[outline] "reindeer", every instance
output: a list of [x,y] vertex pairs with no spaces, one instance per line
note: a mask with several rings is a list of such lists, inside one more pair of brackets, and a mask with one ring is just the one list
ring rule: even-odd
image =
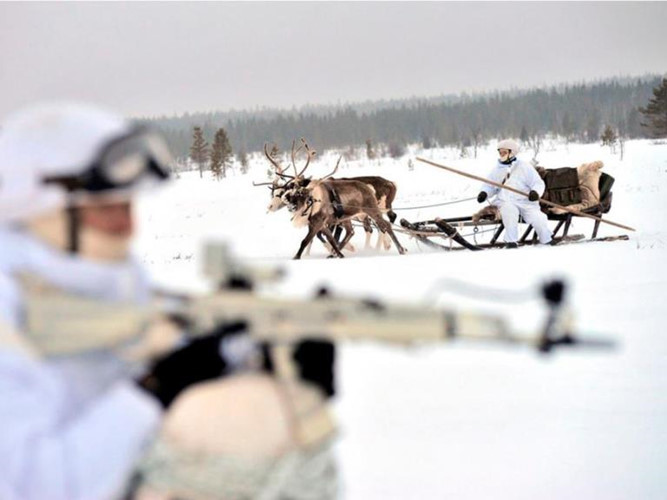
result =
[[[277,176],[271,183],[252,183],[256,186],[268,185],[271,192],[271,201],[267,208],[267,213],[276,211],[286,206],[291,207],[290,211],[294,212],[295,208],[288,200],[290,193],[307,186],[312,180],[303,175],[309,165],[311,160],[317,153],[310,149],[304,139],[301,138],[303,145],[295,150],[295,143],[293,140],[291,157],[294,170],[294,175],[286,174],[283,167],[269,154],[266,143],[264,146],[264,152],[266,157],[273,167]],[[305,166],[298,172],[295,159],[297,153],[305,147],[307,154],[307,158]],[[317,236],[333,255],[333,250],[326,240],[322,233],[318,233]],[[346,237],[349,232],[354,233],[351,222],[347,221],[341,225],[346,229]],[[339,161],[331,174],[324,177],[325,180],[336,171],[340,162],[340,158]],[[349,240],[347,245],[350,250],[355,251]],[[310,244],[307,250],[308,255],[310,251]],[[283,185],[279,182],[284,179]]]
[[[307,186],[295,189],[288,195],[288,201],[295,209],[295,225],[302,224],[307,224],[309,228],[308,234],[301,243],[300,247],[294,259],[300,259],[304,250],[318,233],[322,232],[333,248],[333,253],[340,258],[344,257],[340,249],[348,242],[354,231],[349,231],[339,246],[330,230],[332,226],[349,223],[353,217],[371,218],[382,233],[388,233],[396,246],[399,253],[403,254],[407,251],[399,242],[392,230],[390,223],[382,217],[374,192],[368,185],[362,182],[353,180],[320,180],[310,182]],[[341,201],[337,207],[335,201],[336,197]]]
[[[302,145],[295,153],[295,143],[292,144],[292,163],[295,175],[293,176],[284,173],[284,169],[271,157],[265,144],[264,151],[267,158],[273,166],[278,176],[271,184],[272,199],[266,211],[276,211],[286,205],[285,194],[308,185],[312,179],[303,176],[315,152],[310,150],[305,140],[301,138]],[[363,182],[371,187],[374,193],[381,211],[386,212],[391,222],[395,221],[396,215],[391,206],[396,194],[396,185],[392,182],[378,176],[362,176],[347,178],[332,178],[332,180],[353,180]],[[295,155],[304,147],[308,156],[306,164],[300,171],[296,170]],[[366,235],[365,249],[370,246],[370,237],[372,233],[372,229],[369,218],[361,216],[362,221]],[[380,231],[376,247],[378,249],[383,241],[386,251],[392,246],[387,233]],[[351,223],[343,225],[346,230],[346,237],[349,242],[347,235],[352,236],[354,232]],[[341,230],[340,226],[335,229],[335,240],[339,241]],[[338,169],[340,159],[333,171],[323,179],[330,178]],[[287,180],[284,184],[280,184],[280,178]],[[317,236],[323,241],[322,235]]]

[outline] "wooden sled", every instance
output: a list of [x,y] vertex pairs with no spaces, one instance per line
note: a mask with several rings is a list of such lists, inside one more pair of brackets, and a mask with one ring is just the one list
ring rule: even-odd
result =
[[[408,234],[427,246],[446,251],[466,248],[472,250],[480,250],[492,248],[505,248],[507,245],[498,241],[504,229],[502,221],[485,219],[473,220],[472,215],[463,217],[443,218],[414,222],[401,219],[400,224]],[[589,239],[582,234],[569,235],[569,228],[574,217],[586,218],[572,213],[556,214],[546,211],[548,220],[557,222],[551,236],[555,245],[579,242],[628,240],[628,235],[613,236],[597,238],[600,220],[595,220],[593,230]],[[581,211],[600,218],[611,210],[612,194],[611,188],[614,183],[614,177],[602,172],[599,182],[600,203]],[[479,244],[470,242],[460,234],[459,229],[470,227],[478,229],[486,226],[494,226],[495,230],[489,242]],[[532,245],[537,243],[537,237],[532,226],[529,225],[518,241],[518,246]],[[450,241],[448,245],[436,242],[443,239]],[[455,242],[460,246],[453,246],[451,242]],[[518,223],[526,223],[520,218]],[[547,193],[551,189],[547,185]],[[572,202],[578,201],[573,197]]]

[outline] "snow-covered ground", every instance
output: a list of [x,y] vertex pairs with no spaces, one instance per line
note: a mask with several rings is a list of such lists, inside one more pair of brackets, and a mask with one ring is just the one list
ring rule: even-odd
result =
[[[487,344],[435,345],[410,349],[368,342],[343,345],[338,362],[338,393],[335,408],[341,426],[338,453],[343,479],[343,498],[355,500],[469,498],[546,499],[667,499],[667,336],[667,227],[663,212],[667,207],[667,143],[628,141],[624,160],[598,145],[549,144],[539,155],[541,165],[549,167],[572,166],[599,159],[605,162],[604,170],[616,178],[610,219],[637,228],[628,241],[471,252],[434,252],[398,233],[409,254],[401,256],[395,251],[360,251],[344,259],[325,259],[326,252],[316,241],[310,258],[291,261],[306,230],[292,228],[287,211],[265,214],[270,195],[266,187],[253,187],[251,181],[266,181],[268,162],[257,156],[248,175],[231,177],[220,182],[188,172],[157,194],[142,199],[139,208],[141,235],[135,249],[160,284],[194,290],[204,288],[199,272],[202,242],[208,239],[224,240],[251,264],[282,266],[288,273],[281,283],[264,286],[261,293],[306,296],[325,283],[336,293],[456,307],[503,313],[519,331],[536,331],[545,313],[538,299],[512,305],[459,295],[445,279],[510,290],[536,289],[546,278],[564,277],[570,286],[569,298],[580,333],[614,338],[619,346],[613,351],[563,350],[547,358],[527,349]],[[344,161],[338,175],[381,175],[398,183],[397,214],[410,220],[471,214],[480,207],[475,201],[414,211],[403,208],[474,197],[480,188],[477,182],[413,161],[419,155],[484,177],[495,161],[492,145],[478,152],[478,159],[459,159],[457,150],[412,151],[401,160]],[[309,169],[314,176],[326,173],[335,163],[335,156],[325,155]],[[578,218],[569,232],[591,234],[593,221]],[[623,230],[603,224],[600,235],[624,234]],[[357,247],[364,247],[361,228],[354,239]],[[439,296],[429,292],[442,283]]]

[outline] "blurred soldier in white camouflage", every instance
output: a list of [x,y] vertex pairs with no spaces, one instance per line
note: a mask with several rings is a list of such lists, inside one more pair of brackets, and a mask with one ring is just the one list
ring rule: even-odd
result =
[[[327,498],[335,495],[335,476],[324,433],[305,450],[294,437],[293,413],[288,412],[273,378],[260,369],[245,375],[245,371],[261,364],[261,349],[250,341],[243,324],[223,325],[193,340],[184,335],[183,324],[157,320],[150,306],[153,296],[146,273],[128,250],[134,230],[132,214],[134,192],[164,182],[171,157],[161,137],[110,112],[74,103],[36,106],[9,117],[0,127],[0,452],[0,497],[4,500],[59,500],[124,498],[128,495],[197,498],[277,498],[287,491],[297,492],[289,498]],[[316,382],[321,373],[311,377],[314,384],[294,386],[295,402],[320,405],[332,391],[332,353],[325,362],[324,384]]]

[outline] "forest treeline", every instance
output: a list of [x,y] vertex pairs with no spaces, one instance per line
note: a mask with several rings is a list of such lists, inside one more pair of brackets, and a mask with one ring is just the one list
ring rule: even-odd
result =
[[164,133],[176,157],[184,158],[189,155],[195,126],[201,127],[205,138],[211,141],[220,128],[224,128],[235,155],[262,150],[265,143],[276,143],[282,149],[289,148],[293,140],[303,136],[318,149],[357,147],[370,144],[381,144],[402,149],[406,144],[419,143],[426,147],[459,145],[463,147],[472,146],[503,137],[534,139],[550,134],[579,142],[596,142],[605,128],[610,127],[622,138],[648,137],[648,132],[641,126],[642,116],[638,108],[645,106],[662,77],[657,74],[642,77],[604,80],[597,82],[472,95],[446,96],[427,99],[416,98],[390,101],[369,101],[364,103],[335,106],[307,106],[292,110],[263,109],[248,111],[189,113],[180,116],[143,119],[158,127]]

